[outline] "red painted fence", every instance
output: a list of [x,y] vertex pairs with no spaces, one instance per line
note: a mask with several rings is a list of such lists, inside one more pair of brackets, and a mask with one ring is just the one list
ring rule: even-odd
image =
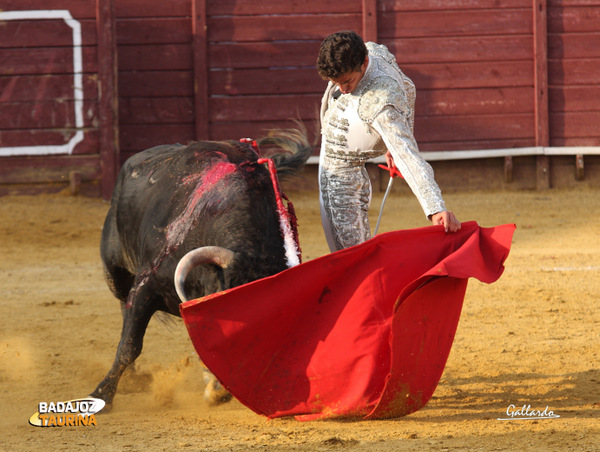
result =
[[[154,145],[200,139],[227,139],[259,135],[267,128],[292,125],[292,119],[302,119],[317,134],[315,119],[324,85],[313,66],[320,42],[329,33],[343,29],[359,30],[367,40],[376,40],[387,45],[417,87],[416,137],[422,151],[484,150],[544,146],[600,146],[600,104],[600,0],[348,0],[296,0],[288,2],[277,0],[172,0],[166,3],[143,0],[4,0],[0,16],[0,194],[64,188],[74,173],[82,176],[84,192],[109,197],[119,165],[129,156]],[[548,157],[538,157],[539,176],[548,172]]]

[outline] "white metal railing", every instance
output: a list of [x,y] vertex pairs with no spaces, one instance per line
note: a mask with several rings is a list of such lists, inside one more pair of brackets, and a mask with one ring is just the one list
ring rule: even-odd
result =
[[[467,159],[487,158],[527,156],[538,155],[556,156],[561,155],[600,155],[600,147],[591,146],[577,147],[544,147],[539,146],[535,147],[517,148],[477,150],[442,151],[426,152],[420,154],[428,161],[460,160]],[[319,156],[313,156],[308,159],[308,164],[318,164],[319,160]],[[370,161],[374,163],[385,163],[384,157],[379,157]]]

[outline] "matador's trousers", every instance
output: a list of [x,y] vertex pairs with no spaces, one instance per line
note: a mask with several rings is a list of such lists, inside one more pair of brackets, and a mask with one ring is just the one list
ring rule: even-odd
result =
[[331,252],[347,248],[369,240],[371,236],[368,214],[371,198],[371,184],[364,163],[347,166],[338,164],[325,157],[321,162],[319,170],[320,204],[322,223],[327,242]]

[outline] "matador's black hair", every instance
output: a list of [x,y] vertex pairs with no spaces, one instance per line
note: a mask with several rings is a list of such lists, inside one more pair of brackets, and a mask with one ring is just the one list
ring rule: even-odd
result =
[[367,50],[363,40],[355,31],[340,31],[325,38],[321,45],[317,61],[317,69],[321,77],[325,80],[338,77],[349,72],[358,71],[365,60],[367,56]]

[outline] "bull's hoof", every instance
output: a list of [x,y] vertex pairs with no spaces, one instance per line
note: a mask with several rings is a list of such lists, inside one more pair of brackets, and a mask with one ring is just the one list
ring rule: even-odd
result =
[[231,400],[232,396],[220,383],[214,375],[209,371],[205,369],[203,373],[204,383],[205,381],[206,386],[203,397],[207,402],[210,406],[216,406],[227,402]]
[[95,391],[91,393],[88,397],[104,400],[105,404],[103,408],[97,413],[100,414],[106,414],[111,412],[113,407],[113,397],[108,397],[104,395],[100,392],[100,391],[96,390]]
[[204,393],[204,398],[210,406],[216,406],[227,402],[231,400],[232,396],[228,391],[223,388],[219,391],[209,391],[207,387]]

